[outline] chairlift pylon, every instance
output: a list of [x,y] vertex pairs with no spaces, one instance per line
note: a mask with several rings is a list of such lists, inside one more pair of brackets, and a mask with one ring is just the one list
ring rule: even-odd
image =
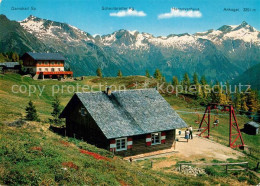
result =
[[[199,130],[202,132],[198,135],[207,138],[211,137],[210,136],[210,121],[211,111],[220,107],[222,107],[224,108],[220,111],[225,111],[229,112],[229,146],[232,148],[240,147],[244,147],[245,146],[238,124],[234,109],[232,105],[226,105],[214,103],[212,103],[207,105],[205,110],[204,114],[200,123]],[[241,144],[239,145],[235,145],[235,143],[240,137]],[[206,133],[207,131],[207,135],[206,136],[202,136],[202,134]],[[235,132],[233,131],[234,129],[235,131]]]

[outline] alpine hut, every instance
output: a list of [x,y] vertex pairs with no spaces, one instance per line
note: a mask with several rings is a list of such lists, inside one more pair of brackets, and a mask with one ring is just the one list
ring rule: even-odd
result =
[[66,60],[61,54],[57,53],[40,53],[26,52],[22,57],[24,67],[27,72],[28,73],[33,75],[34,79],[55,78],[61,78],[72,77],[74,72],[70,71],[65,71],[65,60]]
[[82,139],[97,146],[114,152],[120,155],[130,155],[162,149],[171,148],[175,140],[176,129],[187,127],[186,123],[179,116],[159,93],[156,89],[147,89],[116,91],[111,91],[109,87],[107,90],[103,92],[75,93],[61,114],[59,118],[66,118],[66,130],[68,135],[74,137]]
[[244,125],[244,131],[249,134],[254,135],[260,134],[259,133],[259,129],[260,125],[257,123],[253,121],[251,121],[247,123]]

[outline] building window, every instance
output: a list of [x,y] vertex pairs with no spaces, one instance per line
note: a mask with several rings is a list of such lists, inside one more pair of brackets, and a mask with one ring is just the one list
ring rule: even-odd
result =
[[54,62],[52,60],[51,64],[54,65]]
[[45,68],[45,71],[48,72],[48,68]]
[[61,71],[60,67],[59,69],[58,67],[58,71]]
[[51,71],[54,72],[56,70],[53,68],[51,68]]
[[48,61],[45,61],[45,65],[48,65]]
[[120,138],[116,139],[116,151],[120,151],[127,150],[127,138]]
[[42,70],[40,67],[39,69],[40,73]]
[[80,110],[81,116],[85,116],[87,113],[85,108],[83,106]]
[[159,132],[155,133],[152,133],[151,135],[151,139],[152,145],[162,144],[161,143],[161,133]]

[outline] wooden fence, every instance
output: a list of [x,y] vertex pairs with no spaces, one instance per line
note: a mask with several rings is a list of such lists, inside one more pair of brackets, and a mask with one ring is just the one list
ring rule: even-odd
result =
[[[225,167],[225,172],[228,173],[228,171],[241,171],[243,170],[248,171],[248,162],[238,162],[236,163],[179,163],[180,169],[180,173],[182,170],[182,166],[185,165],[193,165],[208,166],[225,166],[226,168]],[[233,166],[238,166],[241,165],[246,165],[246,168],[228,169],[228,167]]]

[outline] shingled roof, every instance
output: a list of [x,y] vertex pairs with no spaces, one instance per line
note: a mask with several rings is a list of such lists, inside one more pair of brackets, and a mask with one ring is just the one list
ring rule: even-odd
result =
[[260,126],[259,124],[253,121],[251,121],[247,123],[246,124],[251,126],[255,128],[259,128]]
[[[113,91],[110,96],[103,92],[87,93],[75,93],[97,124],[107,138],[109,139],[127,136],[131,136],[150,133],[175,129],[180,128],[187,127],[186,123],[179,116],[159,93],[156,89],[143,89],[141,90]],[[62,113],[60,117],[65,117]],[[65,111],[66,107],[63,112]]]
[[2,62],[4,63],[0,63],[0,66],[4,66],[8,68],[15,68],[15,67],[20,65],[19,62]]
[[38,53],[28,52],[23,55],[24,57],[26,54],[30,56],[35,60],[66,60],[61,54],[57,53]]

